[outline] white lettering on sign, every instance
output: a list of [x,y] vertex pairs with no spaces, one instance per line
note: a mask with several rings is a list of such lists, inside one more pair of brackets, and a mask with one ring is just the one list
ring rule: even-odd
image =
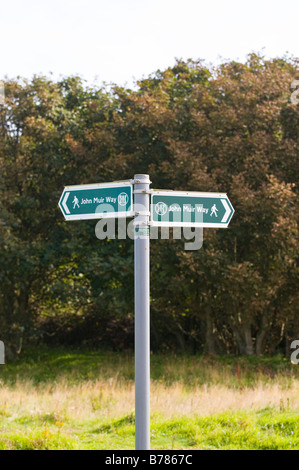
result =
[[100,197],[102,198],[96,197],[95,197],[92,199],[83,199],[82,197],[81,204],[81,205],[92,204],[102,204],[106,199],[106,203],[116,203],[116,198],[114,198],[107,196],[106,198]]
[[196,203],[196,207],[192,207],[191,205],[188,204],[184,205],[183,206],[183,211],[186,212],[191,213],[195,212],[196,209],[198,213],[203,213],[208,214],[208,208],[205,208],[200,205],[197,205]]
[[195,211],[195,207],[193,207],[189,205],[183,205],[183,211],[186,212],[193,212]]
[[181,212],[181,207],[176,204],[173,204],[173,205],[169,207],[169,212]]
[[206,208],[205,208],[199,205],[196,205],[197,211],[197,212],[204,213],[208,214],[208,210],[210,209]]
[[115,205],[116,201],[116,198],[108,197],[106,197],[106,202],[109,203],[107,202],[114,203]]

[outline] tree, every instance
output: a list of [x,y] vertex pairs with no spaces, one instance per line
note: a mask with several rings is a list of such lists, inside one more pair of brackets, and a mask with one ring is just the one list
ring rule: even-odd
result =
[[[1,219],[0,232],[1,281],[0,304],[0,313],[3,336],[7,346],[17,351],[20,347],[19,338],[31,335],[34,324],[34,315],[40,313],[42,306],[50,302],[52,306],[62,302],[82,305],[82,299],[88,291],[89,286],[86,277],[78,278],[80,262],[89,237],[84,235],[87,225],[89,232],[94,233],[94,227],[86,224],[85,227],[65,224],[58,209],[57,204],[64,185],[89,182],[91,167],[95,168],[92,152],[86,152],[90,128],[105,122],[110,103],[106,94],[84,88],[80,80],[72,77],[57,83],[42,77],[34,77],[32,81],[9,81],[5,84],[6,96],[6,104],[0,110],[1,127],[0,162]],[[102,165],[96,165],[96,176],[101,170],[101,178],[105,179]],[[99,151],[100,158],[105,161],[106,155]]]

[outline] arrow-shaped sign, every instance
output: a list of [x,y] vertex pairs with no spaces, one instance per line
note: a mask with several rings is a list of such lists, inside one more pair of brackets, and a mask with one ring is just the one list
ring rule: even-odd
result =
[[107,183],[90,185],[70,186],[65,188],[62,194],[59,202],[59,206],[66,220],[98,219],[103,218],[130,217],[134,215],[133,209],[132,184],[128,181],[120,181],[122,182]]
[[226,194],[221,193],[180,192],[182,191],[161,191],[153,190],[152,194],[151,209],[151,222],[152,226],[184,227],[200,227],[227,228],[228,225],[233,215],[234,210]]

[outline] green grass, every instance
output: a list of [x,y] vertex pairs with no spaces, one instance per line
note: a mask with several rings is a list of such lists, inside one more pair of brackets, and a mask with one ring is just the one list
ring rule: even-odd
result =
[[[151,448],[156,449],[294,449],[299,450],[299,368],[280,357],[270,358],[223,358],[177,356],[173,354],[168,356],[152,355],[151,360]],[[15,363],[0,366],[0,450],[112,449],[134,449],[135,433],[134,406],[134,355],[102,352],[54,350],[44,349],[29,351]]]
[[[236,450],[276,450],[299,449],[299,424],[298,413],[288,412],[279,412],[273,409],[265,409],[258,412],[246,412],[218,414],[210,417],[197,417],[189,418],[182,416],[166,420],[163,416],[153,415],[151,421],[151,449],[169,449]],[[113,450],[126,449],[134,449],[134,420],[131,414],[122,418],[99,424],[95,422],[83,423],[66,423],[64,428],[55,428],[55,424],[48,424],[29,421],[24,418],[22,422],[14,423],[9,430],[2,430],[0,440],[0,450],[59,450],[79,449],[84,450],[109,449]]]
[[232,449],[282,449],[299,448],[299,424],[298,415],[290,412],[286,413],[277,413],[277,410],[262,410],[258,413],[250,412],[229,413],[219,414],[209,417],[201,417],[187,418],[181,417],[168,421],[162,419],[159,424],[153,423],[152,433],[157,433],[157,437],[152,440],[153,444],[156,442],[161,446],[161,435],[165,435],[165,448],[169,450],[169,436],[172,436],[172,448],[221,449],[225,450]]
[[30,349],[14,363],[6,364],[0,368],[0,380],[13,384],[17,380],[27,379],[30,378],[35,384],[56,380],[62,377],[70,383],[74,383],[89,379],[106,378],[117,375],[125,380],[134,380],[134,359],[132,353],[127,355],[112,353],[71,350],[67,350],[63,348],[49,349],[44,347],[36,350]]

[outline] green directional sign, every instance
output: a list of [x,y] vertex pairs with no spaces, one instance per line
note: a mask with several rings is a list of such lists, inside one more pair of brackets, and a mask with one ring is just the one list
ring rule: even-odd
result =
[[234,210],[226,194],[214,193],[163,191],[154,190],[152,193],[151,206],[151,222],[152,226],[184,227],[200,227],[227,228],[228,225],[233,215]]
[[65,187],[59,202],[59,206],[66,220],[78,220],[123,217],[131,217],[134,215],[133,208],[132,185],[128,180],[118,182]]

